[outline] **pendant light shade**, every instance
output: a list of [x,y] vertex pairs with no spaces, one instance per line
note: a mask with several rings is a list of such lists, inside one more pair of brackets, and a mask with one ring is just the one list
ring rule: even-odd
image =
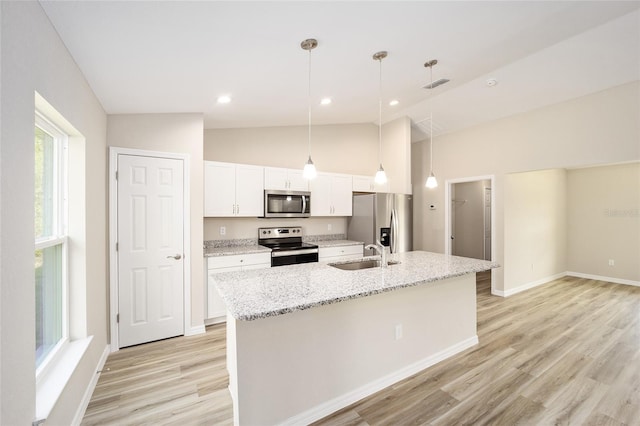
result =
[[304,167],[303,172],[303,177],[310,180],[315,178],[317,174],[315,166],[311,158],[311,156],[309,156],[307,162]]
[[381,51],[373,54],[373,59],[379,61],[379,129],[379,168],[376,173],[374,180],[376,184],[385,184],[387,181],[387,177],[384,169],[382,163],[381,155],[382,141],[382,61],[387,55],[387,51]]
[[[430,127],[430,135],[429,139],[430,151],[430,174],[426,181],[425,186],[430,189],[436,188],[438,185],[437,180],[434,174],[433,169],[433,112],[433,103],[431,104],[430,121],[429,119]],[[430,68],[430,79],[431,81],[430,86],[433,87],[433,68],[437,63],[438,61],[434,59],[425,63],[424,66]]]
[[307,39],[301,42],[301,47],[309,52],[308,67],[308,159],[303,170],[303,177],[309,180],[315,178],[317,174],[315,166],[311,158],[311,52],[318,44],[316,39]]
[[376,184],[380,184],[381,185],[386,183],[387,181],[387,177],[383,167],[381,163],[377,172],[376,172],[374,180]]
[[437,187],[438,185],[437,180],[432,171],[427,179],[425,186],[428,188],[432,189]]

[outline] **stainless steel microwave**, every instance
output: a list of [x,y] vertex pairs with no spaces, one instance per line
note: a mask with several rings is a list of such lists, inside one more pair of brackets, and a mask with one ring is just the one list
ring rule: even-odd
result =
[[310,192],[302,191],[291,191],[269,190],[265,190],[264,197],[264,217],[269,218],[301,218],[310,217]]

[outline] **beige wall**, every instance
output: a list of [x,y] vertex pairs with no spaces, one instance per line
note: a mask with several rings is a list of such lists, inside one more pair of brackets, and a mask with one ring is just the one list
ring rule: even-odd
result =
[[567,271],[566,255],[567,251],[567,234],[566,230],[567,210],[567,196],[566,173],[564,169],[509,174],[505,177],[504,188],[504,269],[505,281],[510,284],[509,289],[524,287]]
[[[304,126],[227,129],[206,129],[204,135],[204,159],[209,160],[299,169],[303,168],[308,156],[308,128]],[[347,124],[343,125],[312,126],[312,136],[311,155],[318,171],[325,172],[347,173],[373,175],[377,169],[378,147],[378,134],[377,127],[371,124]]]
[[[81,314],[87,323],[71,330],[74,337],[93,336],[91,343],[52,411],[48,424],[70,424],[95,373],[99,360],[107,346],[107,286],[106,169],[107,161],[106,138],[106,114],[51,24],[38,2],[0,2],[1,26],[1,80],[0,211],[0,376],[0,425],[30,425],[35,415],[35,318],[33,189],[34,185],[34,91],[38,92],[84,136],[84,153],[80,148],[78,161],[84,161],[84,211],[77,216],[87,225],[74,236],[74,244],[80,239],[88,256],[78,259],[83,265],[73,265],[75,276],[85,291],[71,296],[85,309]],[[83,186],[75,185],[74,191]]]
[[[308,158],[308,127],[304,126],[221,129],[206,129],[204,135],[204,159],[209,160],[298,169],[302,169]],[[312,126],[311,155],[318,171],[373,176],[378,168],[378,126],[364,123]],[[408,187],[410,193],[410,121],[406,116],[383,125],[383,139],[382,160],[393,190]]]
[[[504,248],[504,176],[509,173],[548,169],[616,163],[640,159],[640,83],[636,81],[587,96],[481,125],[458,132],[437,137],[434,141],[434,171],[439,180],[439,187],[433,190],[424,188],[424,180],[428,171],[428,142],[417,142],[412,149],[418,158],[413,158],[413,164],[422,168],[412,173],[414,187],[415,207],[414,222],[418,222],[413,242],[416,249],[444,252],[444,189],[446,180],[488,175],[495,175],[494,195],[495,199],[496,224],[494,244],[498,262],[505,266]],[[503,267],[494,271],[494,286],[501,291],[514,287],[515,283],[505,280]],[[428,204],[434,204],[438,209],[429,211]]]
[[[203,301],[204,296],[203,229],[203,118],[202,114],[135,114],[131,115],[108,115],[107,140],[109,146],[175,153],[189,154],[190,162],[191,252],[190,266],[191,270],[191,321],[192,327],[202,326],[204,320]],[[189,334],[189,329],[184,331]]]
[[[204,134],[204,159],[208,160],[302,169],[307,158],[308,142],[308,128],[304,126],[234,129],[205,129]],[[373,176],[378,167],[378,127],[372,124],[343,124],[335,125],[312,126],[311,154],[318,171]],[[305,235],[346,233],[346,218],[310,218],[302,220],[284,220],[241,218],[204,218],[204,239],[256,238],[258,227],[287,225],[292,226],[303,226]],[[382,152],[383,164],[388,176],[392,192],[411,192],[411,162],[410,123],[408,118],[403,117],[383,125],[383,147]],[[227,227],[225,237],[219,234],[219,226]],[[332,230],[328,230],[328,223],[332,223]]]
[[[569,170],[567,174],[568,186],[568,271],[640,282],[640,163],[612,166]],[[614,266],[608,266],[609,259],[614,260]]]

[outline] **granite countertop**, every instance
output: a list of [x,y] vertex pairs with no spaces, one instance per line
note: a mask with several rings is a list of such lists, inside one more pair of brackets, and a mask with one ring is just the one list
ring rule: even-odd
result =
[[337,247],[342,246],[355,245],[360,244],[364,244],[363,242],[342,239],[338,240],[330,240],[316,241],[315,244],[317,244],[319,248]]
[[[241,239],[213,240],[204,241],[204,257],[224,256],[271,252],[271,249],[258,245],[258,238],[245,238]],[[321,235],[304,236],[302,241],[310,243],[316,244],[320,247],[333,247],[357,244],[364,244],[361,242],[345,240],[345,234],[325,234]]]
[[204,257],[226,256],[233,255],[237,255],[259,253],[270,253],[271,249],[263,246],[257,245],[249,245],[245,246],[240,246],[218,247],[206,247],[204,250]]
[[233,272],[217,274],[212,277],[231,315],[238,320],[254,320],[288,313],[407,287],[496,268],[498,264],[494,262],[419,251],[390,255],[388,259],[401,262],[385,269],[377,268],[365,269],[357,271],[345,271],[332,267],[325,263],[310,263],[241,272]]

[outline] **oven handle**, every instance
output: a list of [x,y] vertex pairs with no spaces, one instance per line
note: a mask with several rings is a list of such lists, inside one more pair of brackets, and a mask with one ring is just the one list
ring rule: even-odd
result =
[[307,254],[311,254],[318,253],[318,248],[314,248],[312,249],[293,250],[287,251],[280,251],[272,252],[272,257],[281,257],[295,255]]

